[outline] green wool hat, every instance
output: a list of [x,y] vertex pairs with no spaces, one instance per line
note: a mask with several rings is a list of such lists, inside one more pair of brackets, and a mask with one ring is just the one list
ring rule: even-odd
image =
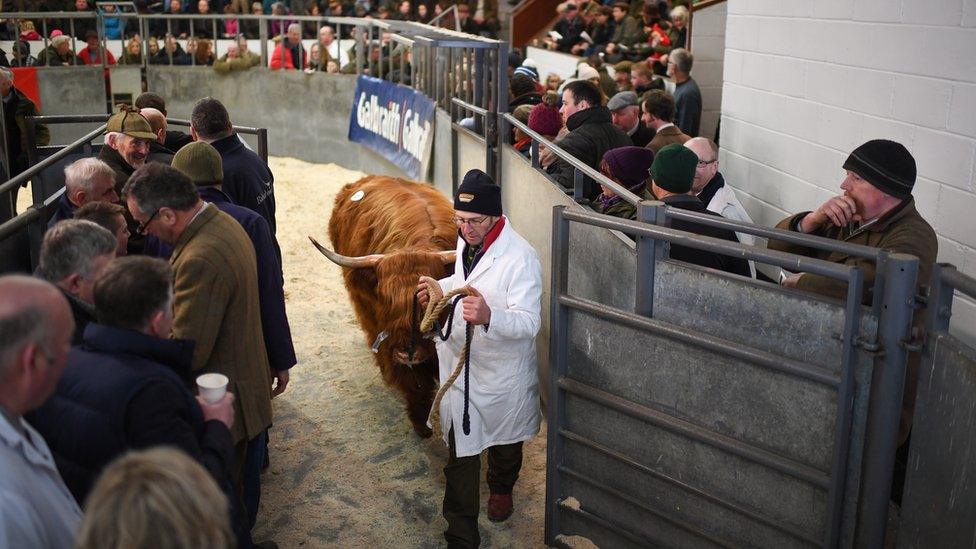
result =
[[205,186],[221,184],[223,179],[222,160],[217,150],[207,142],[195,141],[180,148],[172,159],[171,166],[186,175],[196,186]]
[[649,170],[655,184],[665,190],[678,194],[686,194],[691,190],[698,162],[698,157],[693,151],[680,144],[669,144],[659,150]]

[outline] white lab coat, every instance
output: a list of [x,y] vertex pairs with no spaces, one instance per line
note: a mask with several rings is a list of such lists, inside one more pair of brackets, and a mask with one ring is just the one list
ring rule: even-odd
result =
[[[487,447],[526,441],[539,433],[541,419],[535,338],[541,326],[541,266],[535,251],[525,239],[517,234],[506,219],[498,238],[491,244],[466,281],[461,264],[465,241],[459,235],[454,275],[439,281],[444,293],[468,285],[478,290],[484,297],[491,311],[490,327],[474,326],[470,352],[469,407],[471,434],[463,435],[462,428],[464,376],[463,372],[443,397],[440,407],[440,420],[445,443],[452,423],[455,429],[456,453],[458,457],[478,455]],[[465,325],[459,304],[454,318],[451,336],[446,342],[436,340],[441,384],[454,372],[465,338]]]
[[[715,194],[711,200],[706,206],[707,210],[720,214],[724,218],[732,220],[754,223],[737,198],[733,189],[726,182]],[[740,232],[735,232],[740,243],[755,246],[759,243],[754,235]],[[752,278],[756,278],[756,267],[754,261],[749,261],[750,270]]]

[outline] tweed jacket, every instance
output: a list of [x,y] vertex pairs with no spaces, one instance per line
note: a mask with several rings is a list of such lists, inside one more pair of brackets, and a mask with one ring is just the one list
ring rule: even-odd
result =
[[213,205],[209,205],[189,225],[177,240],[170,260],[174,270],[174,316],[172,337],[195,340],[196,344],[192,365],[194,375],[211,372],[222,373],[230,379],[229,389],[235,394],[235,420],[232,431],[235,443],[244,439],[251,440],[271,424],[271,377],[261,324],[255,251],[246,233],[239,223]]
[[656,154],[662,148],[667,145],[676,143],[681,145],[692,138],[685,134],[677,126],[668,126],[658,130],[652,140],[648,143],[647,148],[651,149]]

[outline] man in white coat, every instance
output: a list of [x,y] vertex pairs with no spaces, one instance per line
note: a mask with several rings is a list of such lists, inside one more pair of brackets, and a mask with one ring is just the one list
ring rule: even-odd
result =
[[[468,372],[463,372],[446,392],[440,404],[440,424],[450,451],[449,461],[444,468],[446,485],[442,512],[449,526],[444,534],[450,548],[477,547],[480,542],[477,520],[480,506],[480,453],[488,449],[487,483],[491,492],[487,512],[490,521],[505,521],[512,514],[512,491],[522,465],[522,443],[539,433],[541,417],[539,400],[535,338],[541,323],[541,266],[535,251],[512,227],[502,213],[500,189],[488,175],[479,170],[472,170],[465,175],[455,197],[456,222],[459,229],[455,274],[437,282],[444,293],[466,285],[476,290],[476,295],[462,299],[448,341],[437,343],[441,383],[447,380],[456,368],[465,341],[466,323],[473,325]],[[432,279],[423,279],[418,286],[418,300],[425,305]]]
[[[751,218],[738,200],[733,189],[725,184],[724,177],[719,172],[718,147],[713,141],[704,137],[695,137],[684,143],[685,147],[695,152],[699,159],[692,187],[692,194],[698,197],[708,210],[728,219],[753,223]],[[739,242],[749,245],[757,245],[756,236],[745,233],[735,232]],[[756,278],[756,269],[754,261],[749,261],[752,277]]]

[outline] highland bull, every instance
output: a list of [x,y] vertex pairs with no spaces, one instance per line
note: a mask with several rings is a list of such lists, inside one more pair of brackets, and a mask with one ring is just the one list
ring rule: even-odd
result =
[[414,430],[422,437],[429,437],[432,433],[425,423],[438,382],[438,362],[433,342],[420,337],[417,326],[421,312],[414,302],[414,292],[420,275],[439,279],[449,275],[448,268],[454,263],[457,228],[453,220],[454,212],[451,202],[429,185],[383,176],[366,176],[358,181],[345,185],[336,197],[329,225],[329,235],[335,249],[331,251],[313,241],[317,248],[333,262],[343,267],[345,283],[367,343],[371,346],[385,383],[399,391],[406,401],[406,410]]

